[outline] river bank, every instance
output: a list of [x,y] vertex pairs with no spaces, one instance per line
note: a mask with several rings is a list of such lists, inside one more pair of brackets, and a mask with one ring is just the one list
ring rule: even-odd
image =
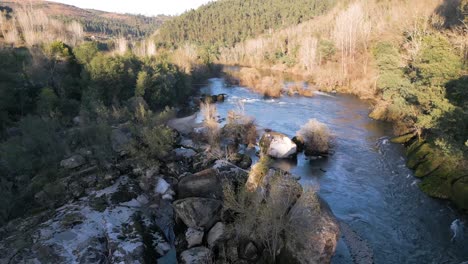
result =
[[[366,240],[374,255],[374,263],[393,263],[397,262],[410,263],[456,263],[465,261],[468,257],[462,243],[467,239],[466,229],[457,242],[451,243],[452,232],[449,227],[453,221],[462,217],[450,203],[430,198],[418,189],[419,178],[414,178],[413,171],[407,168],[403,145],[390,143],[392,129],[390,124],[369,118],[369,105],[352,96],[336,94],[317,94],[313,98],[297,97],[265,98],[261,95],[251,92],[248,88],[236,86],[227,87],[222,79],[214,79],[202,92],[216,94],[226,94],[226,102],[217,105],[218,112],[221,117],[226,116],[229,110],[236,109],[239,101],[243,102],[245,113],[254,117],[258,126],[272,129],[293,137],[298,129],[310,118],[316,118],[329,126],[336,136],[335,154],[328,159],[308,160],[301,154],[293,162],[278,162],[277,165],[301,177],[301,184],[305,186],[314,186],[329,205],[336,216],[350,226],[358,236]],[[349,263],[350,254],[346,246],[341,247],[340,242],[333,263]]]

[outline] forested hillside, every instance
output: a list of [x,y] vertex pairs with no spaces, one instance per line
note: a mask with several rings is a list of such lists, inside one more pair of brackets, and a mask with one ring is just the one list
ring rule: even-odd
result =
[[[106,171],[105,164],[119,157],[112,150],[111,133],[117,125],[125,123],[126,129],[135,129],[134,135],[138,134],[138,151],[131,155],[137,155],[139,160],[163,156],[165,150],[173,145],[174,132],[162,124],[175,112],[168,107],[187,104],[187,98],[192,92],[192,80],[202,77],[207,68],[201,67],[196,55],[191,57],[184,56],[183,67],[177,66],[165,51],[155,52],[154,44],[146,41],[129,43],[120,38],[117,43],[109,42],[85,41],[82,27],[77,23],[67,24],[46,16],[41,10],[19,9],[0,16],[0,191],[3,195],[0,204],[0,225],[6,221],[23,215],[31,210],[40,210],[60,204],[67,193],[63,182],[64,172],[60,166],[60,160],[80,149],[87,149],[100,171]],[[144,145],[151,149],[151,153],[143,151]],[[44,197],[37,199],[38,192]]]
[[270,30],[276,29],[290,25],[295,25],[308,20],[329,10],[337,0],[267,0],[263,1],[247,0],[220,0],[208,4],[197,9],[186,13],[164,24],[160,31],[158,38],[164,42],[168,42],[173,45],[178,45],[187,41],[202,44],[217,44],[223,46],[230,46],[236,43]]
[[2,5],[6,11],[25,8],[32,9],[36,11],[43,11],[46,15],[64,22],[69,23],[73,21],[77,21],[83,26],[84,32],[90,35],[103,36],[121,36],[139,38],[151,35],[156,30],[166,21],[171,17],[161,15],[154,17],[148,17],[140,15],[124,14],[119,14],[93,10],[83,9],[73,6],[40,0],[29,1],[11,0],[0,1],[0,10]]

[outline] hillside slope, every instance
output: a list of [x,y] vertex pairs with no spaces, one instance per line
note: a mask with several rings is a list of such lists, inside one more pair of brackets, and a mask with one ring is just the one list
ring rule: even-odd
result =
[[162,25],[166,21],[171,18],[162,14],[155,17],[147,17],[142,15],[120,14],[88,9],[82,9],[74,6],[58,3],[41,0],[26,1],[18,0],[5,0],[0,2],[0,9],[7,7],[12,9],[23,8],[32,8],[36,10],[42,10],[46,14],[54,18],[67,22],[74,20],[79,21],[83,26],[85,32],[92,35],[111,36],[115,36],[119,35],[135,37],[142,37],[150,35]]
[[160,31],[159,38],[174,45],[182,43],[186,41],[204,44],[216,44],[229,46],[272,29],[277,29],[283,27],[300,23],[327,11],[335,4],[336,0],[266,0],[262,1],[256,0],[220,0],[203,6],[195,10],[190,11],[164,24]]

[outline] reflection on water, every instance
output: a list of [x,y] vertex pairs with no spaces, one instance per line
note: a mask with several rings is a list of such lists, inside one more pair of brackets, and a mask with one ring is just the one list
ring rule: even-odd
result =
[[[412,176],[413,172],[406,168],[402,146],[389,143],[388,137],[391,133],[391,127],[387,124],[372,120],[368,117],[369,105],[351,96],[319,94],[312,98],[292,97],[285,97],[278,99],[264,99],[259,95],[241,87],[226,88],[222,79],[212,79],[205,91],[214,94],[224,93],[228,95],[226,102],[217,105],[220,116],[225,117],[228,111],[236,109],[238,100],[243,100],[246,114],[255,117],[257,124],[264,128],[269,128],[293,136],[299,128],[313,117],[328,125],[335,135],[335,154],[327,159],[309,160],[302,155],[298,155],[297,161],[276,163],[279,167],[290,171],[301,178],[301,183],[305,186],[314,186],[328,203],[336,216],[347,224],[360,236],[365,239],[373,250],[375,263],[460,263],[468,260],[468,249],[463,247],[468,241],[467,227],[461,239],[454,243],[450,243],[451,235],[450,224],[459,217],[446,202],[432,199],[423,194],[417,187],[417,179]],[[351,261],[345,245],[341,241],[333,263],[347,263]]]

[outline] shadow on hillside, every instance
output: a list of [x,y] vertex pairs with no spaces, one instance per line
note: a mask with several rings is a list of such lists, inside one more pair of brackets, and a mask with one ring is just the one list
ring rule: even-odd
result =
[[460,0],[444,0],[444,2],[436,9],[436,13],[442,17],[444,18],[444,27],[448,28],[462,24],[461,21],[461,14],[458,8],[460,5]]

